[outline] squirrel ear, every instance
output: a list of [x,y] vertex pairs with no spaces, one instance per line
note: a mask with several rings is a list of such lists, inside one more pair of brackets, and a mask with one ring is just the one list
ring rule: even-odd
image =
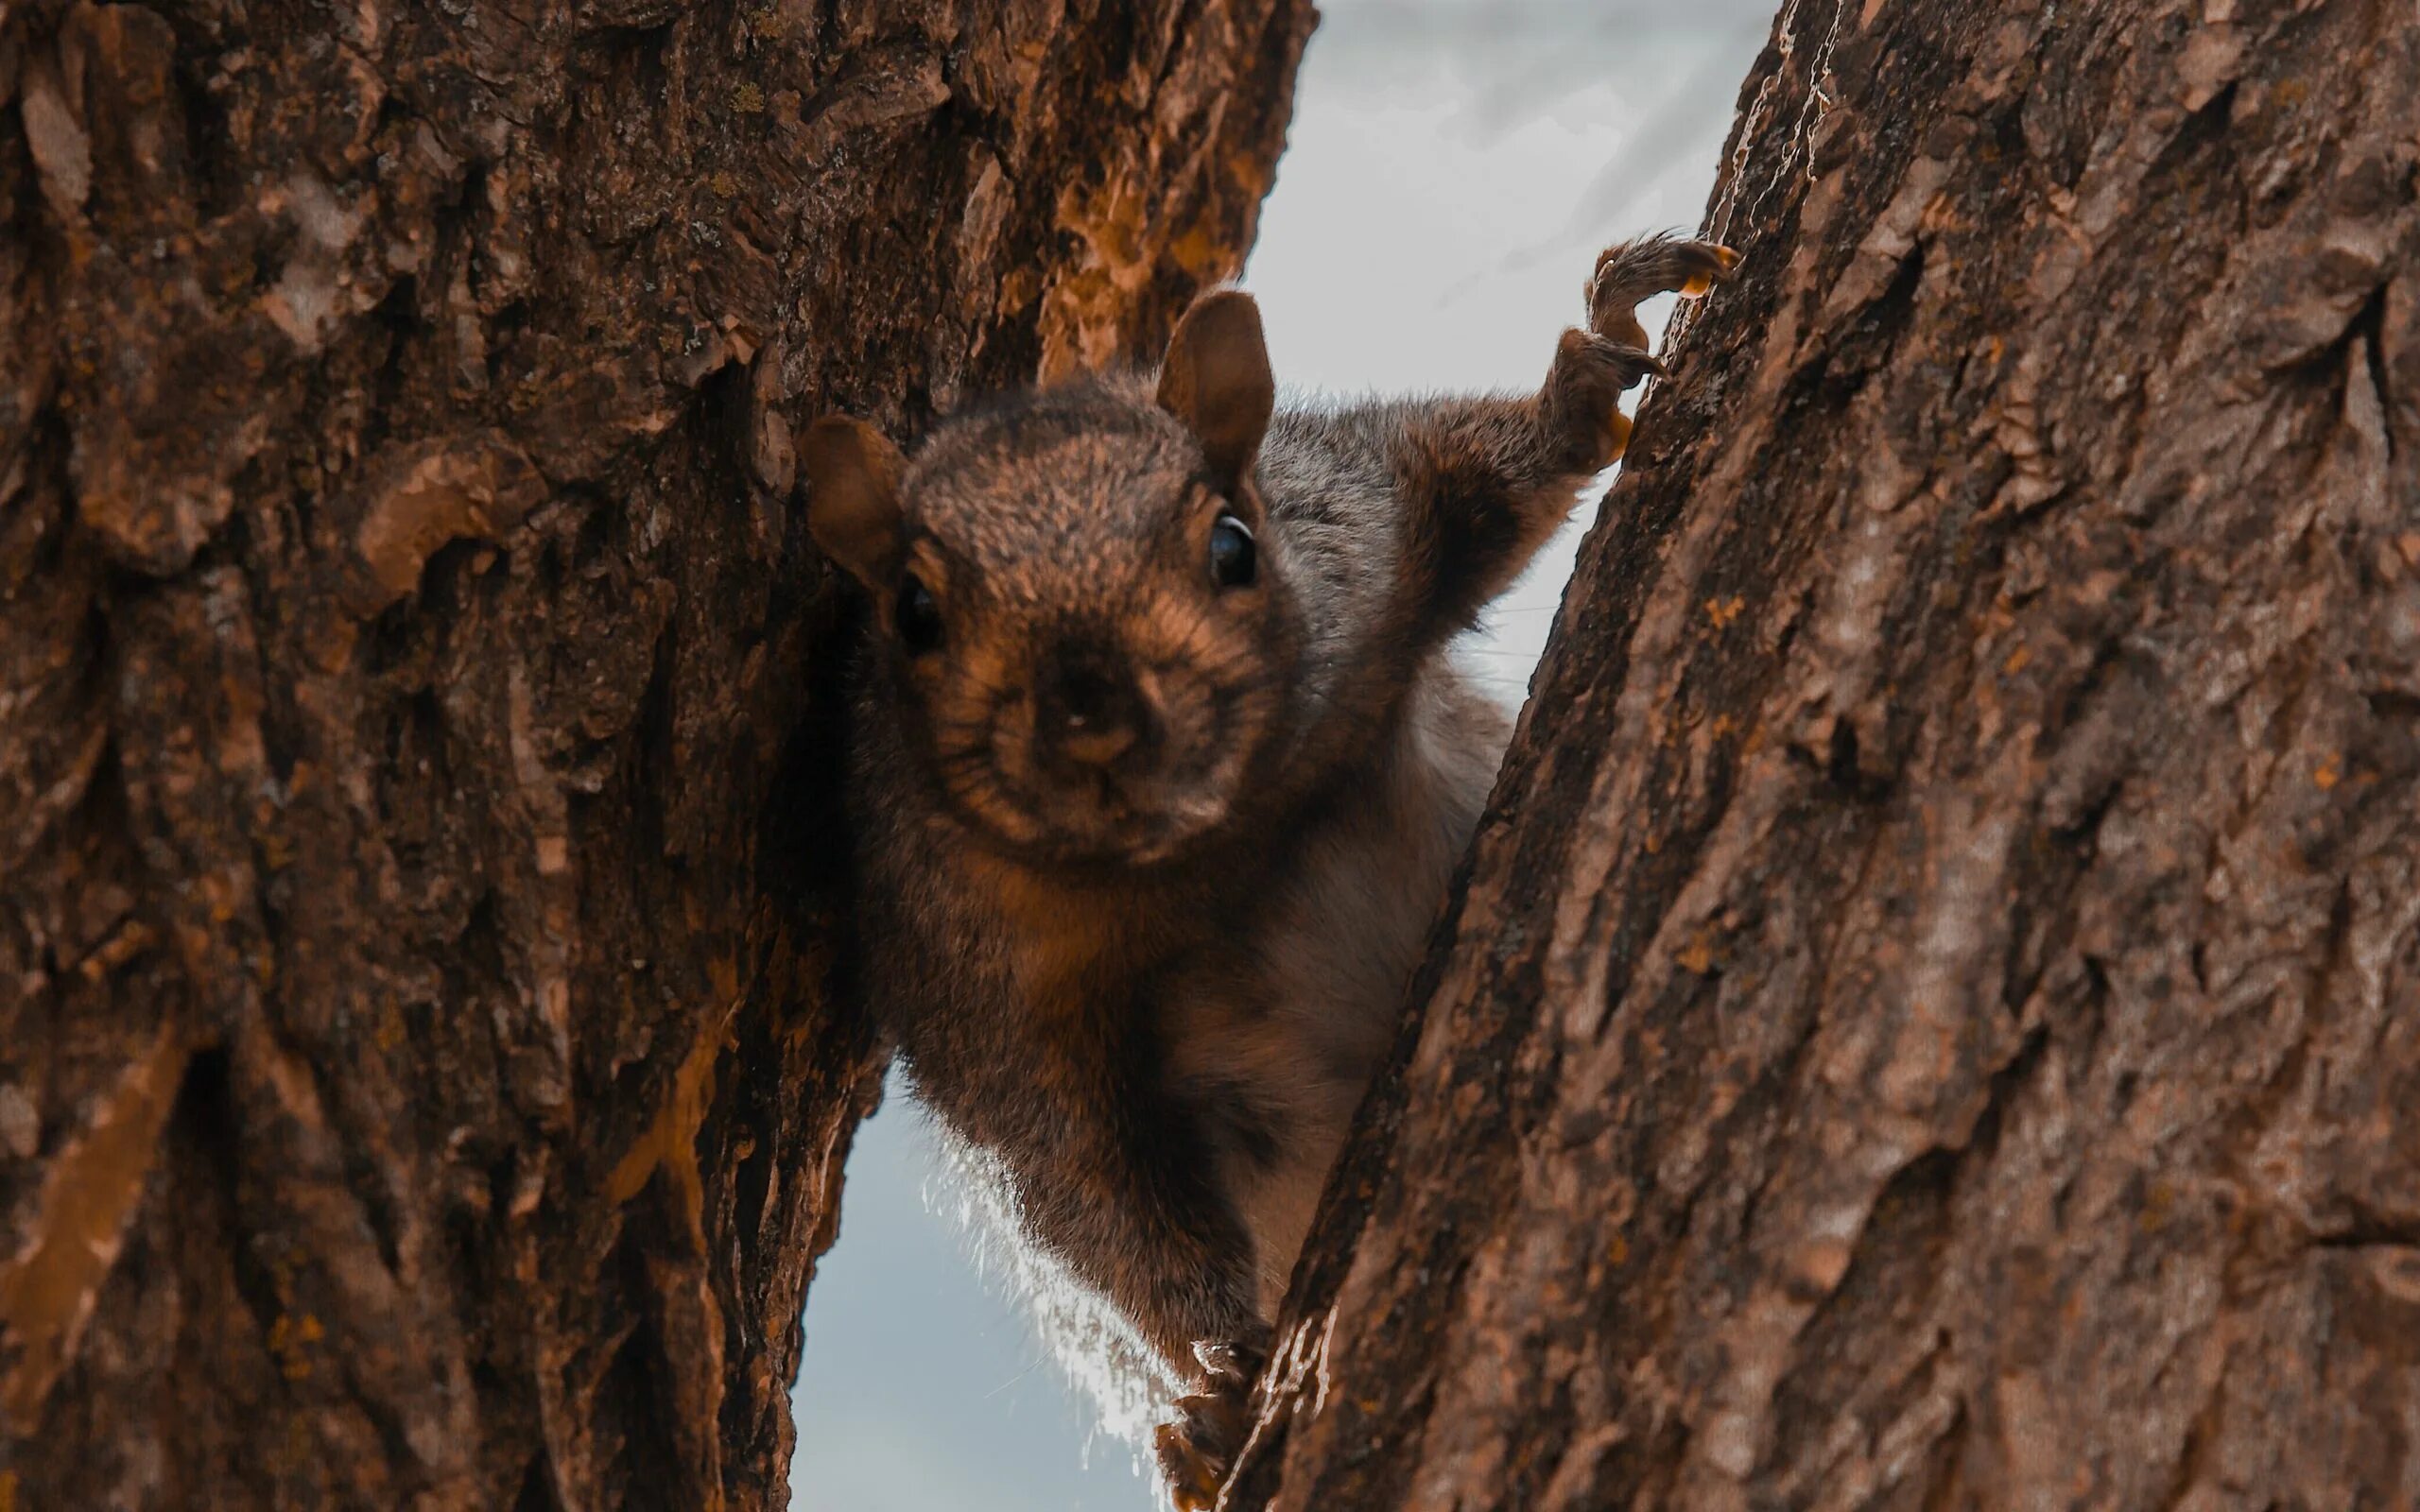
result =
[[1216,472],[1229,486],[1240,480],[1253,461],[1274,406],[1274,386],[1256,304],[1249,294],[1224,288],[1201,297],[1182,318],[1171,338],[1157,388],[1157,403],[1191,429]]
[[802,456],[809,483],[807,516],[808,531],[823,552],[871,589],[887,591],[897,569],[904,537],[898,490],[905,461],[897,448],[869,424],[838,415],[816,420],[803,438]]

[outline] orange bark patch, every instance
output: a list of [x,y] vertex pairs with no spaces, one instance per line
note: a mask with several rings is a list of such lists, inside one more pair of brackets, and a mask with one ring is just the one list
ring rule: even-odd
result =
[[78,1338],[118,1252],[154,1160],[159,1136],[190,1053],[171,1025],[164,1027],[143,1058],[130,1069],[84,1132],[53,1159],[37,1208],[33,1245],[0,1265],[0,1338],[9,1346],[14,1364],[0,1378],[0,1417],[20,1432],[32,1432],[51,1386],[73,1358]]

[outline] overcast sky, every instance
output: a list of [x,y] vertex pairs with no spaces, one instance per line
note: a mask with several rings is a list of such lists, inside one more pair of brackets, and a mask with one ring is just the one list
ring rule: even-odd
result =
[[[1338,392],[1530,388],[1542,380],[1558,334],[1581,315],[1580,285],[1601,244],[1648,231],[1698,225],[1738,86],[1768,32],[1772,6],[1754,0],[1328,0],[1304,62],[1289,141],[1243,282],[1260,300],[1280,386]],[[1158,1502],[1123,1442],[1096,1435],[1092,1411],[1060,1378],[1011,1299],[985,1281],[955,1223],[916,1108],[895,1094],[859,1134],[847,1175],[839,1237],[812,1287],[804,1370],[795,1394],[800,1443],[791,1476],[796,1512],[1155,1512]],[[1593,498],[1461,654],[1501,698],[1520,698]]]

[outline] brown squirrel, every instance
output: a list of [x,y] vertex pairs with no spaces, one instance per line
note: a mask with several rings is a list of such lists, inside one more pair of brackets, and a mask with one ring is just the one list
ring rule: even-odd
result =
[[1728,249],[1663,236],[1608,249],[1586,284],[1589,329],[1565,332],[1537,394],[1409,400],[1278,411],[1256,305],[1234,289],[1204,295],[1180,321],[1157,375],[1102,376],[1012,395],[944,421],[910,461],[868,425],[827,416],[804,438],[811,535],[877,606],[857,683],[849,803],[858,830],[859,924],[869,1000],[921,1099],[975,1163],[1024,1245],[1132,1331],[1123,1352],[1186,1395],[1156,1439],[1176,1505],[1210,1506],[1245,1426],[1244,1398],[1324,1182],[1369,1081],[1389,1051],[1416,956],[1489,792],[1510,724],[1444,653],[1567,516],[1581,484],[1619,456],[1631,432],[1617,397],[1660,367],[1634,309],[1656,293],[1702,294],[1732,271]]

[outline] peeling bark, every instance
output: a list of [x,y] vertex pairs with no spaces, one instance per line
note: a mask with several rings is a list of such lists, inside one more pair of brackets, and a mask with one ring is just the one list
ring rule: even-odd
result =
[[651,0],[325,7],[41,2],[0,10],[0,1507],[783,1507],[804,1289],[835,1228],[841,1160],[879,1086],[876,1048],[828,981],[844,904],[830,830],[837,598],[794,499],[793,427],[831,406],[908,432],[957,395],[1156,347],[1194,289],[1236,269],[1274,164],[1310,10],[1297,0],[1177,0],[1147,7],[756,3],[710,9]]
[[1979,6],[1953,0],[1792,0],[1751,80],[1708,224],[1746,254],[1741,277],[1675,331],[1678,381],[1658,387],[1581,563],[1468,873],[1414,996],[1425,1003],[1307,1247],[1230,1508],[2391,1508],[2420,1501],[2420,28],[2400,0]]

